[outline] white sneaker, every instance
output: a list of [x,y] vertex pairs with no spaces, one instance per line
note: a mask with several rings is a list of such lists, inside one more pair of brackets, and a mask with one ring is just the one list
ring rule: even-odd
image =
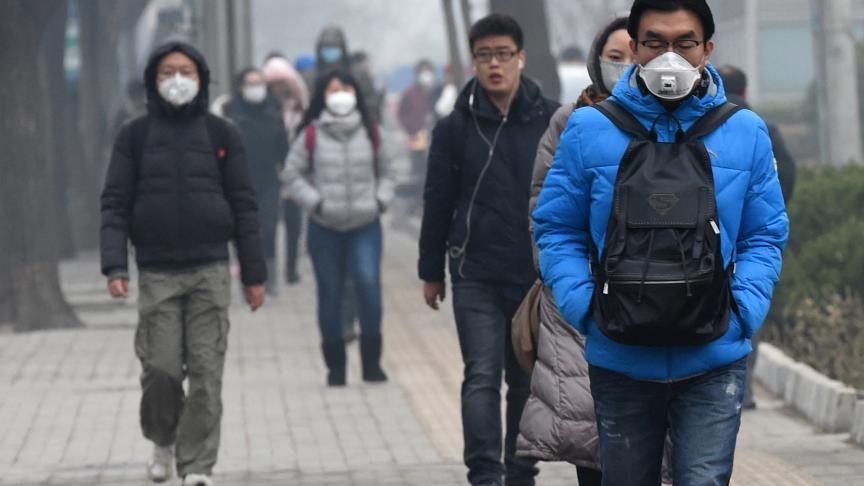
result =
[[162,447],[155,444],[152,456],[147,466],[147,470],[148,476],[151,481],[160,483],[168,480],[172,477],[174,454],[174,450],[173,446]]
[[209,476],[201,474],[189,474],[184,476],[182,484],[184,486],[212,486],[213,483]]

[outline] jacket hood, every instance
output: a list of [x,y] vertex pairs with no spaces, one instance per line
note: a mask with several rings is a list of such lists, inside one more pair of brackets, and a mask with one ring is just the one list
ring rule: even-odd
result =
[[[668,111],[657,98],[645,89],[638,76],[638,65],[634,64],[626,72],[613,91],[614,100],[623,106],[649,129],[657,120],[658,132],[663,140],[660,129],[668,125],[669,130],[674,133],[672,126],[675,122],[667,116],[661,116]],[[689,95],[671,114],[681,125],[685,132],[696,121],[712,109],[726,103],[727,99],[723,82],[719,74],[711,63],[706,66],[708,84],[702,97],[693,94]]]
[[[147,104],[148,112],[157,116],[168,118],[182,118],[202,115],[208,112],[209,99],[210,70],[203,55],[199,51],[189,44],[181,41],[171,41],[157,48],[151,53],[144,74],[144,81],[147,98]],[[156,83],[158,65],[165,56],[175,52],[179,52],[189,57],[197,65],[199,80],[199,91],[193,101],[180,107],[176,107],[167,102],[159,95]]]
[[[517,116],[524,122],[535,116],[541,116],[548,111],[546,102],[538,85],[531,79],[523,75],[520,79],[519,88],[510,108],[510,114]],[[496,121],[500,121],[500,111],[489,98],[486,91],[475,77],[468,81],[456,101],[455,109],[463,111],[466,115],[470,116],[472,110],[471,103],[473,93],[473,111],[478,117]]]
[[603,30],[599,32],[593,42],[589,53],[588,62],[588,73],[596,92],[605,95],[609,95],[608,91],[602,78],[602,72],[600,62],[602,51],[612,33],[621,29],[627,30],[628,17],[618,17],[605,26]]
[[[315,54],[318,70],[322,73],[333,67],[340,66],[347,70],[350,68],[349,53],[346,37],[343,30],[336,26],[332,25],[325,27],[319,35],[316,45]],[[324,47],[341,47],[343,55],[341,60],[336,63],[328,63],[322,60],[321,52]]]

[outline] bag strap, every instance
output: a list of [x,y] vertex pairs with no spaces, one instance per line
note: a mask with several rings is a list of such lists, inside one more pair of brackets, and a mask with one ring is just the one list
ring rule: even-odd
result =
[[631,113],[615,102],[610,99],[607,99],[592,106],[599,111],[620,129],[630,134],[639,139],[650,139],[651,137],[649,132]]
[[310,168],[309,171],[310,173],[314,172],[314,156],[316,144],[316,125],[313,123],[309,123],[304,129],[304,143],[308,156]]
[[713,132],[725,123],[730,118],[739,111],[744,108],[731,102],[726,103],[709,111],[698,120],[685,132],[683,140],[695,140],[706,136]]
[[212,152],[216,157],[219,163],[220,171],[222,171],[222,163],[227,156],[227,148],[226,143],[229,138],[227,123],[225,120],[215,115],[208,113],[206,116],[205,121],[208,133],[210,139]]
[[372,135],[373,157],[373,166],[374,174],[377,181],[380,175],[380,158],[379,156],[381,144],[381,140],[380,127],[376,122],[373,126]]
[[134,173],[137,178],[139,172],[140,164],[143,154],[143,149],[149,129],[149,115],[145,115],[131,121],[129,128],[130,149],[132,160],[134,167]]

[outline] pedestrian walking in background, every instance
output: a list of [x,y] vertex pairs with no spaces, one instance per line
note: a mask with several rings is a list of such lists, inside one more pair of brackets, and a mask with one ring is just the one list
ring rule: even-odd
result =
[[[778,177],[785,203],[788,205],[794,190],[795,179],[796,161],[789,151],[779,128],[774,124],[768,122],[767,126],[777,167]],[[724,82],[728,98],[732,102],[749,109],[746,96],[747,90],[747,77],[743,71],[733,66],[727,65],[717,69]],[[743,407],[746,411],[757,408],[752,387],[753,375],[758,354],[759,333],[751,338],[753,350],[748,357],[745,389]]]
[[[309,105],[309,93],[305,81],[286,59],[278,55],[274,55],[266,61],[263,70],[264,78],[270,91],[281,107],[284,125],[289,142],[294,140],[303,117]],[[281,195],[282,201],[282,209],[285,227],[285,244],[286,256],[284,276],[286,283],[290,285],[297,284],[300,280],[298,268],[299,244],[304,224],[303,210],[283,191]],[[275,276],[270,280],[275,280]]]
[[362,91],[372,118],[375,123],[381,124],[386,93],[382,90],[379,90],[375,82],[375,77],[372,68],[372,62],[367,51],[355,51],[350,58],[351,72],[357,81]]
[[353,283],[361,329],[360,345],[363,379],[370,382],[386,381],[387,377],[380,365],[382,346],[381,324],[382,316],[381,274],[382,234],[380,216],[392,200],[393,192],[388,151],[382,149],[379,129],[372,121],[356,81],[350,73],[336,68],[318,79],[312,101],[286,162],[283,177],[289,195],[309,213],[308,246],[314,269],[318,292],[318,316],[322,339],[322,351],[328,370],[327,384],[331,386],[346,385],[346,353],[342,330],[342,310],[346,280]]
[[[240,133],[246,152],[252,185],[256,196],[260,221],[264,255],[266,262],[268,275],[272,276],[267,283],[267,292],[271,295],[278,295],[278,282],[276,266],[276,233],[280,212],[280,196],[281,184],[279,180],[279,174],[288,151],[288,140],[281,110],[278,101],[268,94],[268,87],[261,72],[253,68],[247,68],[238,73],[234,81],[232,97],[223,108],[224,115],[235,123]],[[296,249],[294,265],[296,269]]]
[[[539,278],[536,283],[540,321],[531,362],[535,356],[540,365],[534,365],[531,383],[531,393],[523,413],[517,445],[518,454],[546,461],[566,460],[576,465],[579,486],[601,485],[601,476],[597,448],[598,436],[584,347],[584,337],[565,321],[558,310],[550,289]],[[620,17],[607,24],[593,42],[588,61],[588,69],[592,83],[579,96],[577,101],[566,104],[557,110],[553,116],[548,129],[540,141],[535,161],[529,211],[533,211],[557,149],[561,134],[574,110],[597,103],[607,98],[622,75],[632,63],[632,53],[629,46],[630,37],[627,31],[627,17]],[[558,398],[563,395],[570,397],[565,402]],[[514,326],[528,323],[514,321]]]
[[727,104],[723,81],[709,61],[713,49],[714,19],[705,0],[636,0],[627,22],[636,65],[627,70],[608,100],[576,111],[568,122],[533,215],[541,272],[564,318],[586,338],[586,356],[599,433],[599,452],[604,485],[627,486],[659,483],[665,436],[671,433],[674,484],[728,484],[731,476],[743,394],[746,356],[768,310],[773,289],[779,277],[788,224],[766,125],[752,112]]
[[[124,125],[116,140],[101,198],[101,266],[113,298],[128,297],[127,242],[132,242],[139,271],[139,321],[135,338],[135,351],[142,364],[140,420],[144,436],[156,446],[146,469],[151,480],[164,481],[171,477],[173,460],[185,486],[208,486],[218,453],[222,412],[221,387],[229,327],[230,282],[228,241],[236,242],[246,300],[253,311],[263,305],[266,270],[262,249],[256,203],[241,137],[234,125],[207,113],[210,73],[204,57],[187,43],[171,42],[153,51],[144,74],[149,113]],[[189,394],[184,396],[183,380],[188,377]]]
[[427,60],[422,60],[415,66],[415,81],[402,95],[399,102],[397,115],[402,128],[408,136],[411,164],[409,182],[400,187],[401,198],[405,200],[402,210],[396,217],[400,220],[406,220],[418,214],[422,203],[422,191],[431,132],[437,117],[434,110],[436,99],[436,94],[440,92],[432,63]]
[[127,82],[126,91],[126,97],[123,104],[114,117],[112,134],[116,137],[124,123],[132,119],[140,116],[146,113],[147,109],[146,102],[146,92],[145,87],[140,79],[133,79]]
[[[538,142],[558,104],[543,97],[537,85],[521,74],[526,61],[521,26],[510,16],[494,14],[477,21],[470,29],[469,40],[476,75],[463,90],[452,113],[435,125],[430,149],[419,250],[419,278],[424,281],[424,299],[434,310],[445,297],[445,261],[449,258],[454,310],[464,368],[461,400],[465,460],[471,485],[501,485],[504,476],[508,485],[533,485],[537,471],[534,460],[515,456],[519,421],[529,393],[529,377],[518,364],[512,349],[510,320],[537,276],[532,261],[532,246],[527,221],[532,169]],[[502,434],[500,390],[503,374],[507,384],[506,432]]]

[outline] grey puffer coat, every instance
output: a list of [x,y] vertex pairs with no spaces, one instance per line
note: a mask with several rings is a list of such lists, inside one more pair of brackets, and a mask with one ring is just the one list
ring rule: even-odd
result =
[[303,133],[299,134],[292,145],[281,177],[289,197],[309,212],[313,220],[325,227],[337,231],[349,231],[374,222],[393,200],[394,185],[391,175],[389,150],[384,143],[378,150],[377,170],[373,144],[362,124],[359,115],[336,118],[325,111],[315,124],[314,154],[310,155]]
[[[598,435],[588,375],[588,365],[584,355],[584,338],[562,318],[550,290],[545,286],[540,298],[540,326],[538,334],[537,358],[531,380],[531,394],[523,411],[517,443],[517,454],[545,461],[565,461],[581,466],[600,469],[597,455]],[[558,109],[551,119],[549,127],[540,142],[535,162],[529,210],[533,210],[554,157],[560,138],[575,105],[569,104]],[[537,257],[535,244],[535,262]]]

